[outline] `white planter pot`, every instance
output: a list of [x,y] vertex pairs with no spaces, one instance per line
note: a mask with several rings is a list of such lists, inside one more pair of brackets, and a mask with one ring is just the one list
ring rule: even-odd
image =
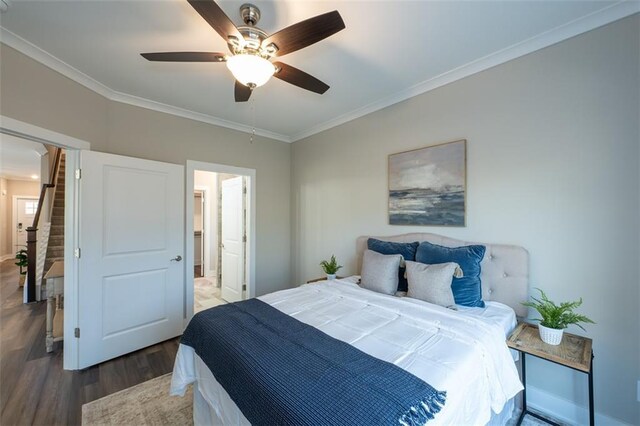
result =
[[539,332],[541,340],[546,343],[550,345],[559,345],[561,342],[563,334],[563,329],[555,329],[546,327],[540,324],[539,327]]
[[328,274],[326,275],[327,279],[327,280],[331,281],[336,279],[336,274]]

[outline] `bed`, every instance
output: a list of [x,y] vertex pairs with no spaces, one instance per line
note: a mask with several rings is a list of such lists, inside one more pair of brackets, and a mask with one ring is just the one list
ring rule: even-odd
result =
[[[482,295],[486,303],[485,308],[461,308],[455,311],[415,299],[381,294],[358,287],[358,277],[303,285],[299,287],[261,296],[260,300],[303,323],[308,324],[334,338],[347,343],[376,358],[390,362],[433,386],[447,391],[447,400],[442,409],[428,424],[480,424],[503,425],[512,416],[515,395],[522,389],[512,355],[504,344],[505,338],[516,325],[516,316],[526,316],[526,309],[519,304],[527,298],[528,278],[528,254],[522,247],[504,245],[484,244],[486,251],[481,263]],[[196,424],[250,424],[247,419],[204,362],[190,346],[181,344],[177,356],[172,379],[171,394],[183,395],[188,385],[194,383],[194,420]],[[414,233],[388,237],[374,237],[386,241],[401,242],[426,241],[448,247],[456,247],[472,244],[434,234]],[[359,271],[369,237],[359,237],[356,243],[357,266]]]

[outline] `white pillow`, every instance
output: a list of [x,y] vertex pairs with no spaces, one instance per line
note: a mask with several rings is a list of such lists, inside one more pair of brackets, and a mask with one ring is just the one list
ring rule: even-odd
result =
[[384,294],[395,295],[398,285],[398,270],[402,259],[402,255],[384,255],[371,250],[366,250],[364,254],[361,276],[361,287]]
[[453,292],[451,288],[452,280],[454,276],[461,277],[462,273],[457,263],[427,264],[416,262],[406,261],[406,272],[408,283],[408,291],[407,296],[413,298],[422,300],[445,307],[455,307],[455,302]]

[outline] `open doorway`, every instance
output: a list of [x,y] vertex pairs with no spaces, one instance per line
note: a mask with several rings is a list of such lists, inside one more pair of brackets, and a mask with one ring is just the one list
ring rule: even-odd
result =
[[[27,228],[32,226],[38,207],[38,202],[41,189],[41,179],[48,176],[42,176],[42,164],[46,162],[47,148],[41,143],[34,142],[11,135],[0,134],[0,261],[6,262],[4,269],[11,273],[11,282],[12,291],[22,292],[27,270],[26,263],[20,261],[21,251],[26,257],[27,241]],[[19,267],[13,263],[20,263],[24,265]],[[9,290],[5,288],[3,295]]]
[[185,309],[187,322],[194,313],[222,304],[242,300],[253,296],[253,280],[255,244],[253,235],[255,228],[255,170],[215,164],[187,161],[187,194],[191,194],[192,200],[187,201],[187,237],[186,258],[187,282],[193,282],[193,287],[187,286],[186,304]]
[[[64,258],[65,271],[64,276],[64,297],[67,306],[76,307],[77,281],[77,260],[73,255],[78,223],[74,207],[77,200],[77,182],[74,178],[74,172],[79,164],[79,151],[90,148],[90,143],[23,122],[0,115],[0,134],[3,140],[8,137],[20,138],[21,143],[33,142],[43,146],[47,152],[38,147],[41,154],[41,160],[40,191],[43,183],[51,183],[51,175],[56,175],[51,168],[52,149],[61,148],[65,151],[66,171],[60,169],[61,185],[56,185],[64,188],[64,207],[57,209],[57,213],[63,213],[60,219],[64,224],[64,235],[59,237],[59,241],[51,245],[61,248]],[[12,321],[32,325],[44,320],[48,304],[42,303],[21,306],[12,304],[13,308],[22,310],[26,316],[23,322],[10,309],[1,309],[4,313],[12,315]],[[77,339],[64,339],[63,344],[64,350],[63,369],[77,369]],[[18,334],[6,335],[14,341],[17,335],[35,340],[19,343],[22,347],[32,347],[44,351],[45,336],[41,333]],[[78,327],[75,309],[71,308],[66,314],[62,323],[65,336],[74,335],[74,328]],[[50,194],[39,207],[42,212],[50,212],[56,205]],[[3,292],[2,304],[12,303],[16,296],[22,299],[23,289],[17,292],[13,291],[12,298],[7,298]],[[40,276],[44,268],[43,256],[38,256],[39,262],[33,276]],[[26,299],[37,299],[38,289],[29,283],[29,295]],[[41,243],[49,239],[41,234],[42,228],[38,228],[37,241]],[[37,248],[40,254],[47,252],[40,243]],[[9,259],[11,266],[13,266],[13,259]],[[6,158],[3,152],[0,158]],[[57,356],[49,359],[59,359]],[[2,283],[7,284],[3,278]],[[5,344],[4,339],[0,344]]]
[[222,304],[246,299],[247,261],[247,176],[199,170],[194,170],[193,212],[194,294],[194,313]]

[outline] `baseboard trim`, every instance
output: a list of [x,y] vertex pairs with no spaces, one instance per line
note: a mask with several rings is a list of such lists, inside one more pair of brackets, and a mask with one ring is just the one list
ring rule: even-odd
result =
[[[589,416],[588,407],[581,406],[572,401],[565,399],[542,390],[529,384],[527,387],[527,403],[528,407],[544,415],[546,412],[551,417],[569,425],[584,425],[589,423]],[[610,426],[630,426],[629,424],[617,419],[596,411],[595,416],[595,424],[604,424]]]

